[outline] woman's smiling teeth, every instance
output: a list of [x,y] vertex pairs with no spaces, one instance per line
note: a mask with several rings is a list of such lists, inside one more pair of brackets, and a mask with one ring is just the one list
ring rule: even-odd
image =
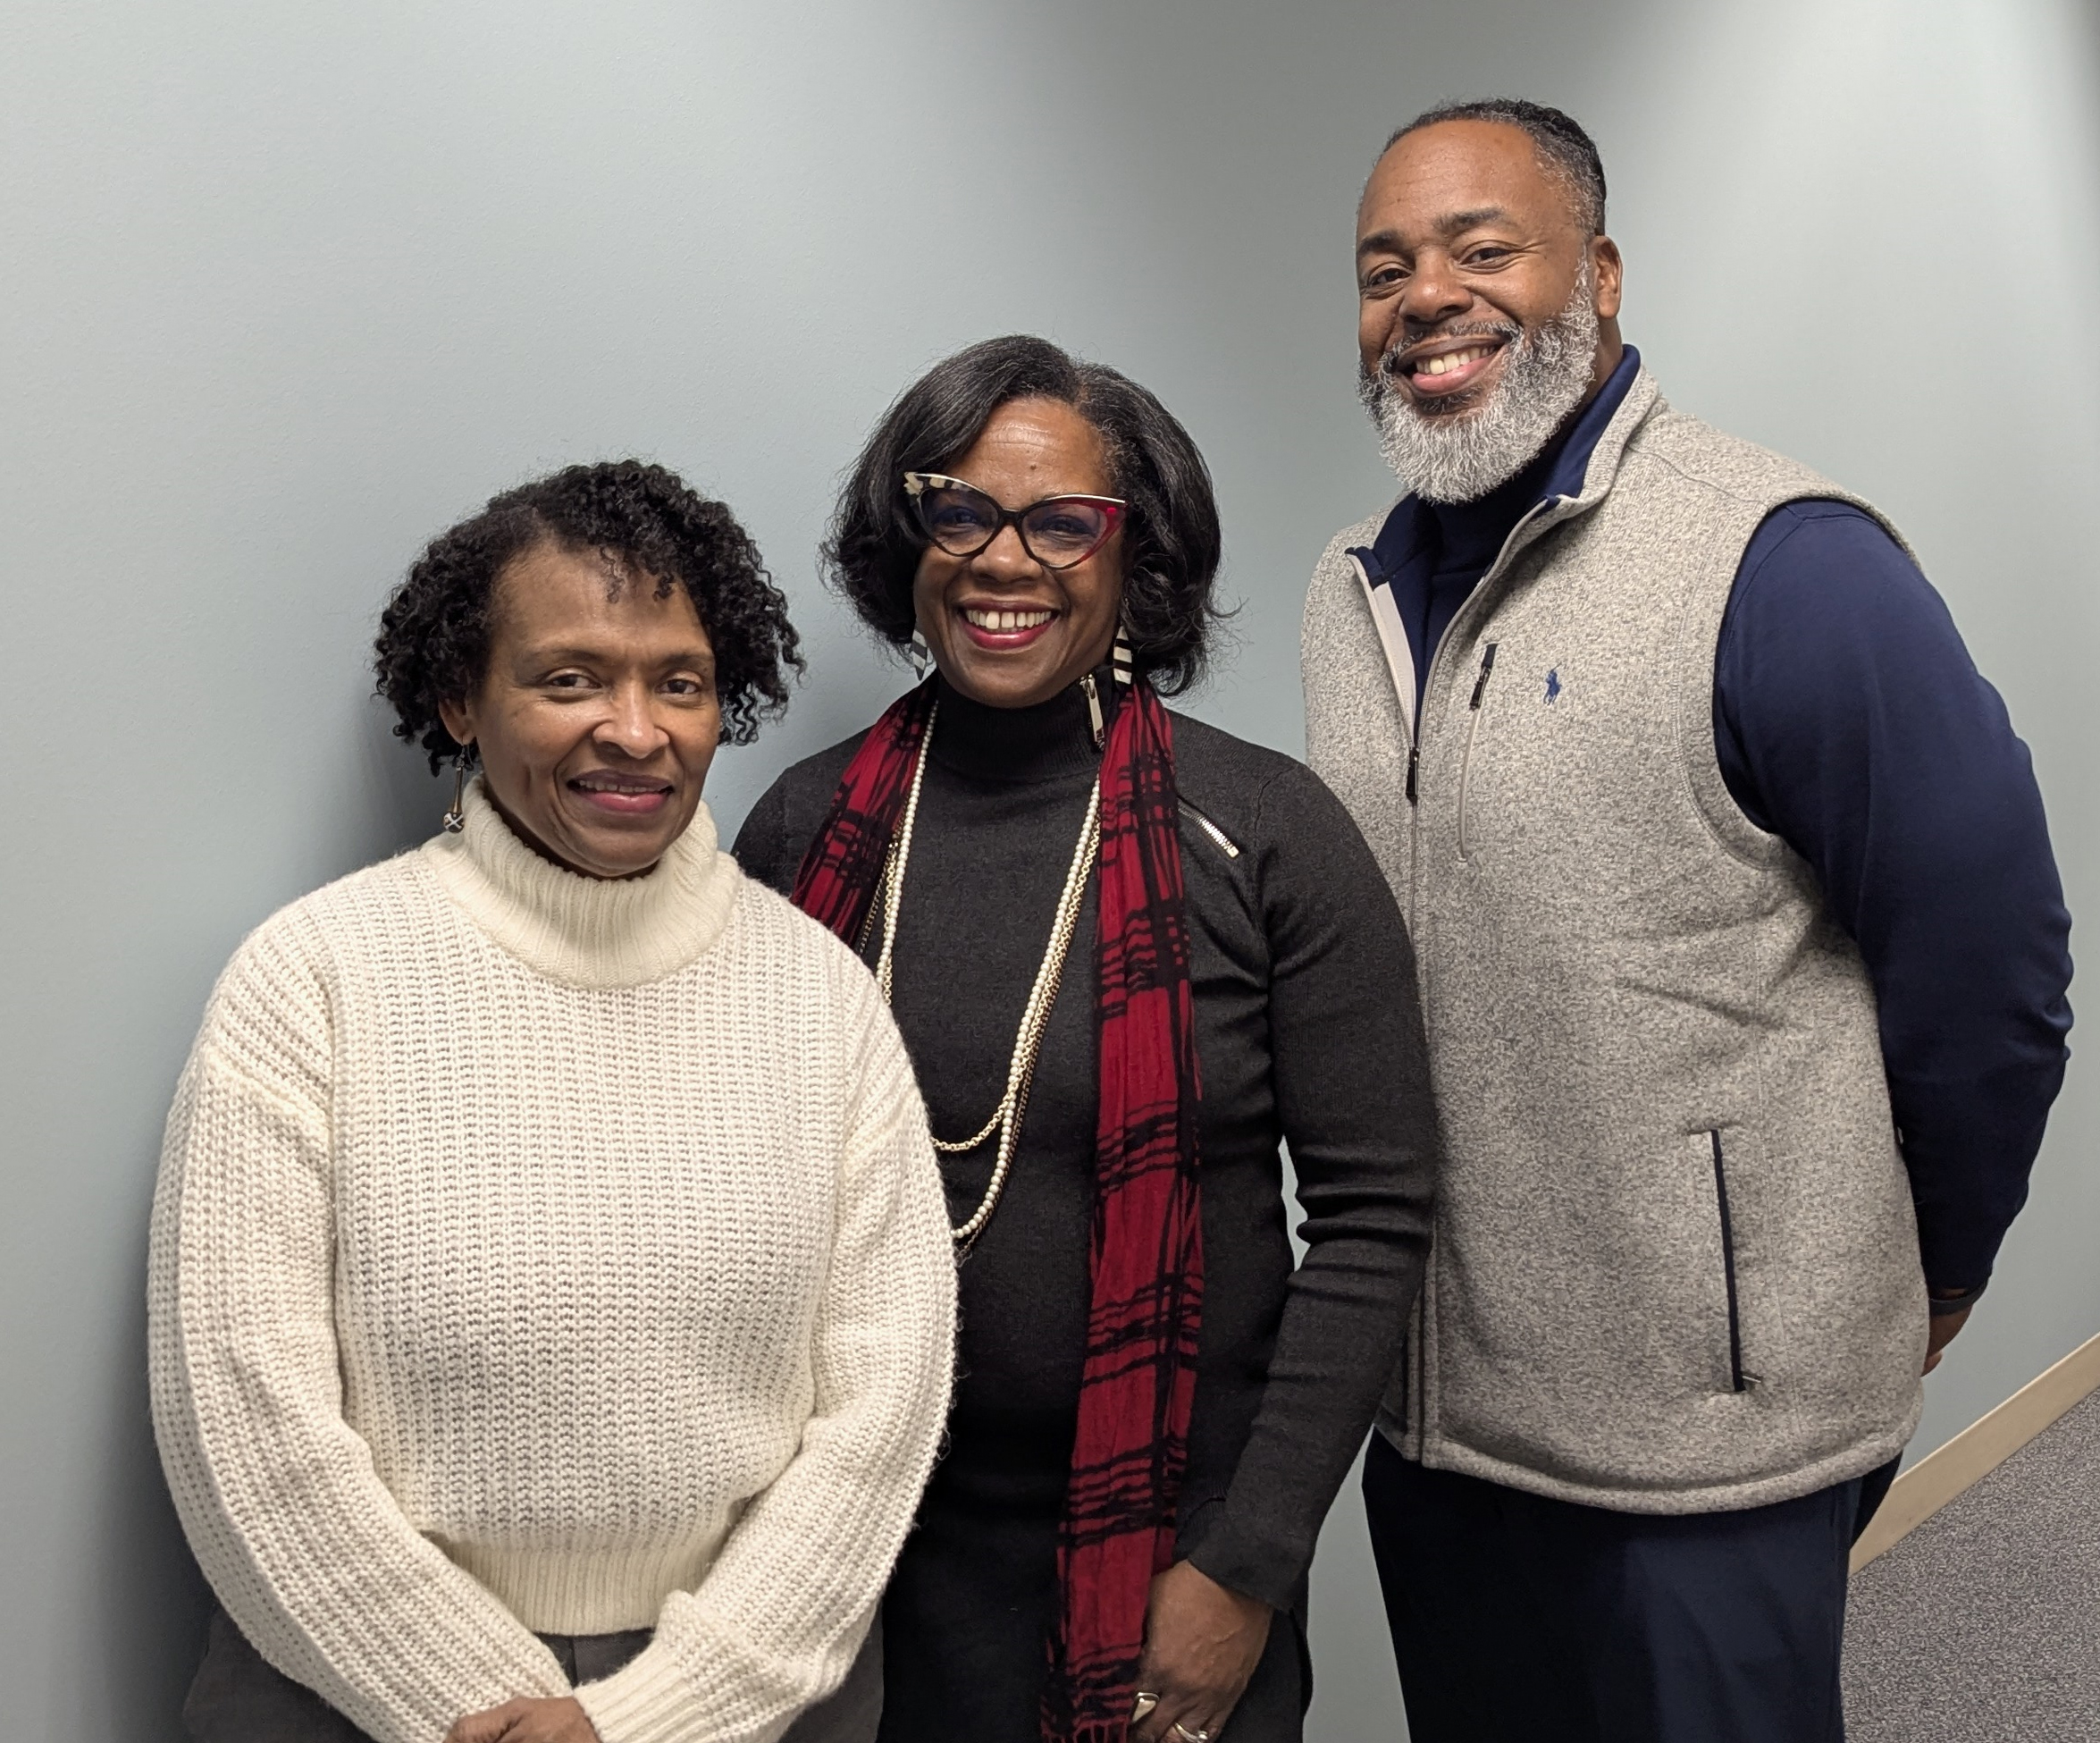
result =
[[671,783],[661,779],[603,770],[591,770],[572,779],[567,785],[598,809],[619,812],[653,812],[668,800],[671,791]]
[[1050,621],[1055,613],[1047,610],[992,610],[965,607],[962,611],[963,618],[974,627],[991,632],[1012,632],[1037,627]]
[[667,791],[670,783],[659,779],[619,774],[609,771],[589,771],[575,778],[573,784],[586,790],[623,793]]

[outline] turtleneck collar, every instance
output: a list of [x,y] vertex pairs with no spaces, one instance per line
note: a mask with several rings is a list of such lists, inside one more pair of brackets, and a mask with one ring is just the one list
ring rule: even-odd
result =
[[[1043,703],[1024,709],[993,708],[969,699],[941,678],[936,678],[939,709],[929,754],[935,764],[972,779],[1016,784],[1033,784],[1096,770],[1100,756],[1093,743],[1091,720],[1083,687],[1076,683]],[[1105,722],[1112,719],[1121,695],[1105,664],[1093,673]]]
[[1502,484],[1471,502],[1424,504],[1441,546],[1434,567],[1439,577],[1484,570],[1499,554],[1511,529],[1536,504],[1549,497],[1579,495],[1587,462],[1640,371],[1640,353],[1628,344],[1612,375],[1525,467]]
[[712,816],[702,803],[689,827],[648,874],[624,880],[601,880],[575,873],[547,859],[519,838],[493,807],[478,778],[466,790],[464,830],[432,838],[419,852],[451,898],[500,947],[547,978],[582,987],[606,988],[640,985],[664,978],[694,961],[718,939],[735,902],[742,876],[731,856],[719,851]]

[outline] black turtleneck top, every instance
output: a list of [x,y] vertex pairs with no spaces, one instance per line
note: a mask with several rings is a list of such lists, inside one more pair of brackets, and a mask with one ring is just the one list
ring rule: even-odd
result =
[[[1175,713],[1172,719],[1202,1098],[1198,1140],[1206,1291],[1179,1548],[1212,1579],[1288,1611],[1298,1605],[1322,1520],[1365,1435],[1419,1280],[1427,1233],[1435,1136],[1409,949],[1402,920],[1354,823],[1318,779],[1298,762]],[[1096,906],[1089,892],[1045,1038],[1014,1168],[993,1217],[961,1267],[958,1376],[949,1439],[885,1606],[889,1700],[888,1735],[1031,1736],[1086,1339],[1096,1098]],[[980,1127],[1000,1099],[1022,1006],[1042,957],[1099,762],[1079,689],[1029,710],[987,709],[943,686],[900,908],[893,1004],[938,1137],[957,1140]],[[752,809],[735,848],[749,874],[785,892],[860,737],[788,769]],[[993,1164],[992,1144],[942,1159],[954,1221],[975,1210]],[[1293,1161],[1306,1255],[1293,1267],[1280,1147]]]

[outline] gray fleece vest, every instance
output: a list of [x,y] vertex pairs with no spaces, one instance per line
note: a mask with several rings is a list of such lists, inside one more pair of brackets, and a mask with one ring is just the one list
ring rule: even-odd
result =
[[1579,496],[1542,503],[1516,528],[1435,650],[1415,736],[1412,662],[1389,598],[1370,590],[1348,548],[1373,543],[1378,517],[1338,535],[1318,565],[1306,603],[1303,652],[1309,761],[1357,817],[1399,898],[1416,947],[1445,1151],[1427,1280],[1381,1430],[1421,1461],[1572,1502],[1654,1514],[1739,1509],[1779,1501],[1857,1476],[1896,1455],[1918,1422],[1927,1318],[1913,1214],[1886,1093],[1870,981],[1802,859],[1742,814],[1723,783],[1712,737],[1711,701],[1719,627],[1742,553],[1767,513],[1792,499],[1857,500],[1802,467],[1672,411],[1642,371],[1595,449]]

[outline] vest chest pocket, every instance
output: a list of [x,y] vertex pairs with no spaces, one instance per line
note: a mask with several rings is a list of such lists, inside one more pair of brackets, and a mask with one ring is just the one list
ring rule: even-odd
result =
[[1648,721],[1656,688],[1652,676],[1622,663],[1604,664],[1566,651],[1558,625],[1497,624],[1498,639],[1477,644],[1443,713],[1432,776],[1446,795],[1446,847],[1476,872],[1506,867],[1516,899],[1594,900],[1626,869],[1653,857],[1656,806],[1676,806],[1684,785],[1681,761]]

